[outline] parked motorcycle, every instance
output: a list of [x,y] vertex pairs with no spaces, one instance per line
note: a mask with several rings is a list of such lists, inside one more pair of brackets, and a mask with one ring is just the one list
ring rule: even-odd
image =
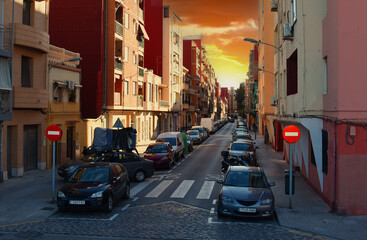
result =
[[223,158],[222,160],[221,167],[222,172],[225,173],[227,170],[229,166],[250,166],[248,159],[251,156],[242,157],[231,155],[230,156],[229,151],[222,151],[221,154]]

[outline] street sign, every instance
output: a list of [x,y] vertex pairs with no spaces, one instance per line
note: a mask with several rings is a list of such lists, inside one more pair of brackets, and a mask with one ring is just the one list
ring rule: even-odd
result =
[[50,125],[46,130],[46,137],[51,141],[56,141],[60,139],[62,135],[62,131],[60,127],[56,125]]
[[121,118],[117,118],[116,122],[114,123],[113,128],[124,128],[122,123],[120,119]]
[[288,125],[290,126],[285,127],[283,131],[283,138],[286,142],[290,143],[294,143],[298,141],[300,138],[300,132],[299,128],[293,125]]

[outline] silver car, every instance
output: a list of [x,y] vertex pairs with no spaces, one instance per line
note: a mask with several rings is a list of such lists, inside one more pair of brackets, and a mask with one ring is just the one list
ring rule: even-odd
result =
[[230,166],[225,175],[224,180],[220,179],[216,182],[223,184],[219,194],[217,209],[218,218],[228,215],[244,217],[272,217],[274,212],[274,197],[270,187],[276,184],[272,182],[268,183],[265,174],[261,168],[257,167],[235,166]]

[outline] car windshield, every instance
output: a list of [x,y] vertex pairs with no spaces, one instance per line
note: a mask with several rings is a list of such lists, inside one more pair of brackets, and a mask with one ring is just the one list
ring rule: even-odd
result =
[[231,150],[234,151],[253,151],[253,147],[249,144],[245,143],[233,143],[231,146]]
[[195,128],[195,130],[200,131],[198,132],[203,133],[203,129],[199,128]]
[[260,172],[247,172],[235,171],[231,171],[227,174],[224,185],[233,186],[243,187],[262,188],[267,188],[268,184],[264,174]]
[[176,138],[163,138],[164,143],[165,142],[169,142],[172,146],[176,146]]
[[193,135],[194,136],[199,134],[198,131],[192,131],[187,133],[190,135]]
[[107,167],[79,167],[74,173],[71,177],[70,180],[72,182],[77,182],[81,183],[90,182],[96,182],[98,183],[107,182],[109,178],[109,170],[111,170]]
[[167,146],[165,145],[151,145],[150,147],[149,145],[146,151],[146,153],[167,153]]

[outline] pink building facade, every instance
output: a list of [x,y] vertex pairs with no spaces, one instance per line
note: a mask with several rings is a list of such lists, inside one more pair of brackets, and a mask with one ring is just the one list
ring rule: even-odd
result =
[[[367,0],[356,0],[352,3],[346,0],[327,0],[327,16],[323,22],[323,56],[327,64],[327,78],[323,100],[323,114],[324,118],[323,133],[327,142],[327,161],[323,164],[324,190],[323,197],[339,214],[367,214],[367,176],[365,172],[367,165],[367,98],[366,90],[367,84],[364,69],[367,62],[366,48],[367,36],[367,29],[365,25],[365,10],[367,6]],[[317,181],[316,178],[310,181]]]

